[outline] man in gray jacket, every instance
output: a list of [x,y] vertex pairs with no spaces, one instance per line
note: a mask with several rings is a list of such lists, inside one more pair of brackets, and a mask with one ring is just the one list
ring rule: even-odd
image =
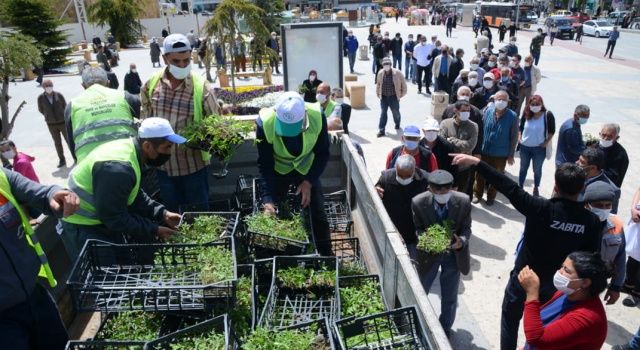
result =
[[465,194],[452,190],[454,179],[451,174],[443,170],[437,170],[429,174],[428,180],[431,191],[420,194],[412,199],[412,209],[414,222],[418,236],[425,234],[426,229],[435,224],[445,225],[446,222],[451,221],[451,244],[446,252],[438,255],[430,255],[418,248],[418,271],[424,290],[428,293],[440,269],[441,299],[441,313],[439,320],[448,337],[455,319],[457,304],[458,287],[461,273],[465,275],[469,273],[470,268],[469,240],[471,233],[471,205],[469,197]]
[[[474,121],[470,120],[471,112],[471,106],[469,102],[464,100],[459,100],[454,105],[454,118],[444,119],[440,125],[440,134],[456,147],[457,152],[467,154],[471,154],[476,146],[478,138],[478,126]],[[458,167],[454,187],[460,192],[467,193],[471,168],[472,167]]]
[[43,114],[54,143],[57,154],[59,159],[58,168],[66,165],[66,161],[63,150],[62,143],[62,136],[69,147],[69,143],[67,131],[65,127],[65,123],[64,114],[67,103],[63,95],[58,92],[53,90],[53,82],[49,79],[45,79],[42,84],[44,91],[41,95],[38,96],[38,109],[41,114]]

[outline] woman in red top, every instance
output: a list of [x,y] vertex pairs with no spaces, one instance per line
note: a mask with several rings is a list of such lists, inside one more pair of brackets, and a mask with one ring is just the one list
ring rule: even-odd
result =
[[518,276],[520,284],[526,292],[527,296],[524,309],[524,329],[527,342],[524,347],[525,350],[564,349],[596,350],[601,348],[605,340],[607,331],[607,322],[604,308],[599,298],[599,294],[605,290],[607,283],[608,271],[598,253],[574,252],[569,255],[554,276],[554,286],[558,290],[548,302],[542,306],[538,300],[540,282],[538,276],[527,266],[522,269]]

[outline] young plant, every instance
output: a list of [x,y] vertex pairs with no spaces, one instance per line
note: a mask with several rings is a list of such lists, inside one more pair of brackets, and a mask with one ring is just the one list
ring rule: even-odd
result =
[[172,236],[171,241],[177,243],[194,243],[201,244],[211,242],[216,240],[225,232],[228,220],[223,217],[218,215],[201,215],[194,219],[193,223],[189,224],[184,223],[179,226],[178,229],[180,233]]
[[316,335],[315,331],[287,330],[282,330],[274,331],[261,328],[257,328],[250,336],[244,339],[244,343],[242,347],[245,350],[329,350],[330,348],[322,335]]
[[342,317],[360,317],[385,311],[384,303],[383,303],[379,285],[374,279],[365,279],[360,283],[347,287],[340,287],[341,303],[341,309]]
[[251,329],[250,329],[252,314],[252,281],[247,277],[242,277],[238,279],[236,291],[236,306],[231,310],[229,310],[229,314],[234,326],[234,330],[239,337],[244,337],[250,333]]
[[231,116],[210,115],[195,123],[195,121],[188,125],[181,131],[181,135],[187,139],[187,145],[194,148],[197,148],[215,155],[220,161],[228,161],[233,155],[237,147],[244,142],[245,139],[253,129],[253,125],[244,121],[238,120]]
[[587,133],[583,134],[583,141],[586,146],[590,146],[597,145],[599,141],[599,138],[595,136],[590,133]]
[[445,220],[443,225],[438,224],[434,224],[428,227],[425,233],[419,236],[419,240],[417,246],[417,248],[430,254],[441,254],[446,252],[449,248],[451,244],[452,230],[453,223],[449,220]]
[[282,287],[296,289],[307,289],[311,287],[331,287],[335,286],[335,280],[336,276],[334,270],[328,270],[326,266],[322,266],[321,270],[316,270],[298,266],[294,267],[290,267],[282,270],[278,270],[277,277]]
[[304,227],[302,217],[301,215],[294,215],[291,220],[280,219],[272,215],[261,212],[246,217],[245,222],[249,231],[271,236],[283,237],[286,238],[299,241],[307,241],[307,233]]
[[139,311],[132,311],[128,312],[124,312],[109,316],[106,320],[104,325],[95,337],[96,339],[111,340],[152,340],[158,336],[162,321],[162,317],[158,314]]
[[234,274],[233,270],[234,268],[232,252],[224,246],[213,246],[211,247],[205,247],[198,255],[196,264],[200,270],[202,282],[205,285],[211,284],[222,281],[232,279]]
[[223,335],[215,333],[208,332],[200,335],[181,339],[177,342],[169,345],[171,350],[225,350],[225,339]]
[[368,272],[364,266],[358,262],[353,260],[341,260],[339,268],[339,275],[342,277],[347,276],[351,276],[366,275]]

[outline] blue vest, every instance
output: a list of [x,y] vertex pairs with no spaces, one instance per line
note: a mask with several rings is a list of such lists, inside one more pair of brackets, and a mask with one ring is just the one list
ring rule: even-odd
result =
[[495,117],[495,107],[487,109],[484,120],[484,137],[482,145],[481,154],[497,157],[508,157],[510,153],[511,142],[510,135],[512,126],[516,117],[515,113],[511,110],[507,109],[502,117],[497,121]]

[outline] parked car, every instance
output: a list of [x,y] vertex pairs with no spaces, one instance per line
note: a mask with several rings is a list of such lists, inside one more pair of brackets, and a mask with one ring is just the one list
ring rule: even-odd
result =
[[628,11],[615,11],[610,13],[607,17],[607,19],[611,24],[612,25],[621,25],[623,20],[624,16],[630,12]]
[[211,12],[207,11],[204,11],[200,12],[200,15],[203,16],[211,16],[212,14]]
[[546,19],[544,25],[549,28],[553,23],[557,27],[557,31],[556,38],[561,39],[567,39],[572,40],[575,32],[574,28],[572,23],[576,21],[563,16],[552,16]]
[[591,18],[588,14],[584,13],[577,13],[577,12],[567,17],[570,18],[575,18],[579,23],[583,23],[586,21],[591,20]]
[[538,18],[538,16],[535,11],[529,11],[526,16],[527,19],[534,22],[537,22]]
[[568,16],[572,15],[572,12],[567,10],[557,10],[550,15],[553,16]]
[[583,23],[583,35],[591,35],[597,37],[597,38],[602,37],[608,37],[610,33],[613,29],[613,27],[608,21],[602,20],[590,20]]
[[636,17],[631,20],[629,25],[629,29],[636,29],[640,30],[640,17]]

